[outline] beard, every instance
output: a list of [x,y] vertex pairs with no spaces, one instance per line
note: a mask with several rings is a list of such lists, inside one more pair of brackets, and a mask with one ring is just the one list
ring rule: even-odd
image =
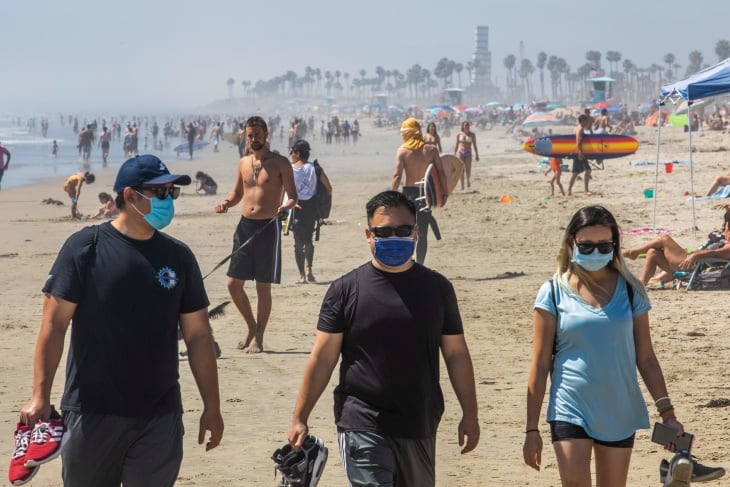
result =
[[264,143],[260,142],[253,142],[251,143],[251,147],[254,151],[258,151],[260,150],[264,147]]

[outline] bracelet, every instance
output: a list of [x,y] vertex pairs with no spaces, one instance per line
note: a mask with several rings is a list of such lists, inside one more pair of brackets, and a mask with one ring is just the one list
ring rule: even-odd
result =
[[539,429],[528,429],[525,431],[525,435],[526,434],[533,432],[539,432]]
[[660,398],[655,401],[655,405],[658,405],[659,402],[666,399],[668,400],[671,398],[667,396],[665,396]]
[[665,412],[669,410],[674,409],[674,407],[671,403],[667,403],[657,407],[657,411],[660,415]]

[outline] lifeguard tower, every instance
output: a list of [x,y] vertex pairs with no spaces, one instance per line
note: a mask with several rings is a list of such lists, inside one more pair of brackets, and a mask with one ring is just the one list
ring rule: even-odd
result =
[[590,96],[593,103],[605,101],[612,96],[611,84],[615,82],[615,79],[607,77],[596,77],[592,78],[588,78],[586,81],[591,84]]
[[449,88],[445,90],[445,103],[452,106],[462,105],[463,89],[457,88]]

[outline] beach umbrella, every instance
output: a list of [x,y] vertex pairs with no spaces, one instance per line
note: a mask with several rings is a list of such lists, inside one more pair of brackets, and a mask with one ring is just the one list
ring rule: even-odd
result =
[[455,105],[457,106],[453,106],[453,109],[460,112],[464,112],[468,107],[465,105]]
[[463,111],[466,113],[472,115],[479,115],[483,113],[483,111],[481,108],[477,107],[468,107]]
[[607,108],[612,105],[610,103],[605,101],[600,101],[602,102],[598,102],[593,105],[593,108],[600,109]]
[[516,103],[512,105],[513,110],[520,110],[529,106],[530,105],[525,103],[519,102],[521,103]]
[[561,103],[557,102],[552,102],[548,104],[547,104],[545,108],[545,109],[549,111],[557,109],[565,108],[565,105]]
[[502,103],[495,101],[490,101],[484,105],[485,108],[489,108],[498,107],[502,105]]
[[571,112],[568,108],[558,108],[551,110],[549,113],[554,116],[558,118],[564,118],[565,116],[569,116]]
[[526,119],[522,122],[522,126],[532,126],[555,125],[562,125],[562,120],[556,117],[555,115],[543,112],[536,112],[525,118]]

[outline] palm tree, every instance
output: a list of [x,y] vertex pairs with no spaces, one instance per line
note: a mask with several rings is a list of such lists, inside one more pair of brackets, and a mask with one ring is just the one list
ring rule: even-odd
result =
[[730,57],[730,41],[723,39],[716,42],[715,51],[718,57],[718,63]]
[[342,74],[345,81],[346,92],[346,96],[349,96],[349,88],[350,90],[349,81],[350,76],[349,72],[346,72]]
[[620,62],[622,56],[620,52],[616,51],[606,51],[606,59],[609,63],[609,68],[612,74],[613,73],[618,71],[618,62]]
[[675,56],[671,53],[666,53],[663,59],[663,60],[666,65],[667,63],[667,71],[670,71],[675,60]]
[[588,51],[587,51],[585,56],[586,58],[591,64],[593,68],[598,69],[600,68],[601,55],[600,51],[590,50]]
[[[418,94],[417,88],[421,80],[422,70],[421,65],[415,64],[406,72],[406,80],[411,92],[411,96],[417,96]],[[415,89],[415,95],[413,94]]]
[[703,61],[703,57],[700,51],[695,50],[689,53],[689,64],[686,71],[686,75],[688,76],[695,73],[701,69]]
[[454,70],[457,74],[458,80],[458,87],[461,88],[461,77],[460,77],[462,70],[463,72],[464,67],[462,63],[455,63],[454,66]]
[[450,76],[449,65],[449,60],[446,58],[441,58],[438,62],[433,72],[436,77],[443,80],[443,87],[446,88],[447,84],[448,77]]
[[538,53],[536,66],[540,71],[540,73],[541,98],[545,100],[544,79],[544,70],[548,57],[546,53],[542,51]]
[[228,88],[228,97],[229,99],[233,98],[233,89],[235,82],[234,77],[233,79],[232,77],[227,80],[226,84]]
[[534,67],[531,61],[526,58],[522,60],[519,70],[519,76],[522,78],[525,90],[526,95],[528,100],[532,100],[531,80],[531,76],[534,71]]
[[506,80],[508,96],[512,95],[513,87],[512,71],[515,66],[516,62],[516,58],[514,54],[509,54],[504,58],[503,63],[507,71]]

